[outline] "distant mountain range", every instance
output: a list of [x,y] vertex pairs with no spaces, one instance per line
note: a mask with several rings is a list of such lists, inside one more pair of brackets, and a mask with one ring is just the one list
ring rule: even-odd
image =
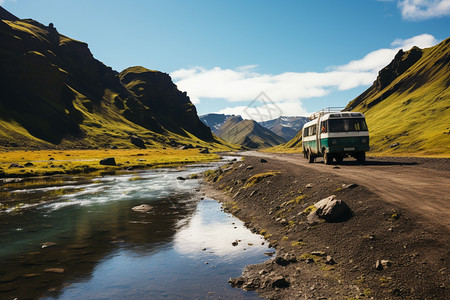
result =
[[266,148],[275,146],[287,142],[285,140],[271,131],[252,120],[243,120],[241,116],[230,116],[216,132],[219,137],[230,143],[241,145],[248,148]]
[[150,146],[174,146],[190,143],[217,143],[209,128],[199,120],[195,107],[185,93],[178,90],[168,74],[139,67],[132,67],[118,73],[93,57],[87,44],[67,37],[59,33],[53,24],[45,25],[30,19],[20,19],[0,7],[0,146],[9,147],[25,146],[39,148],[105,147],[116,146],[126,147],[133,146],[130,142],[132,135],[137,136]]
[[[272,120],[262,122],[258,122],[258,124],[269,130],[286,141],[291,139],[302,129],[303,125],[307,122],[308,118],[304,117],[293,117],[281,116],[277,118]],[[200,116],[200,120],[205,124],[210,127],[212,132],[222,138],[224,134],[224,129],[220,130],[220,129],[225,123],[227,119],[231,117],[236,117],[233,115],[217,114],[213,113]],[[238,117],[242,119],[239,115]]]
[[285,116],[281,116],[277,118],[269,121],[260,122],[258,123],[262,125],[283,138],[288,141],[295,137],[296,134],[302,129],[304,124],[310,120],[306,117],[297,117]]

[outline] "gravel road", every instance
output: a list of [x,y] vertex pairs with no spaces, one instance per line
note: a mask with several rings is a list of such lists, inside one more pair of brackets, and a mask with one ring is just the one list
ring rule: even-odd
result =
[[319,157],[315,163],[309,164],[302,154],[289,154],[267,153],[253,151],[241,152],[242,155],[274,159],[333,174],[343,177],[368,188],[377,194],[385,201],[407,208],[435,226],[443,226],[450,230],[450,159],[404,158],[392,157],[369,157],[364,165],[357,164],[355,160],[350,158],[340,164],[325,165]]

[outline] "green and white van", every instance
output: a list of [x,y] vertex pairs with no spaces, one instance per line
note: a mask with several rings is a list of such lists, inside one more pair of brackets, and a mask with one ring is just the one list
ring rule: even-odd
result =
[[316,157],[323,157],[325,164],[331,164],[334,158],[340,164],[345,157],[351,156],[356,158],[359,163],[365,163],[365,152],[369,150],[369,133],[364,115],[358,112],[346,112],[330,108],[328,108],[312,115],[309,122],[304,125],[302,136],[302,146],[304,157],[308,159],[310,163],[313,163]]

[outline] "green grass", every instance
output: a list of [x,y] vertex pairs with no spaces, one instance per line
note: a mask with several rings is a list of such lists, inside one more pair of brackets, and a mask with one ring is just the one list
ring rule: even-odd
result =
[[244,186],[244,188],[248,188],[258,183],[264,179],[269,177],[274,176],[281,174],[281,172],[279,171],[269,171],[271,172],[262,173],[254,175],[247,180]]
[[[200,154],[198,149],[189,149],[185,150],[173,149],[118,149],[114,150],[66,150],[62,151],[56,150],[26,151],[0,151],[0,172],[2,176],[15,177],[35,176],[57,174],[62,174],[83,173],[96,171],[117,170],[130,167],[137,168],[151,168],[167,166],[173,166],[217,160],[220,159],[218,155],[213,153],[209,154]],[[99,164],[100,160],[108,157],[114,157],[118,166],[105,166]],[[13,162],[23,166],[28,162],[32,162],[33,166],[21,168],[8,168]]]

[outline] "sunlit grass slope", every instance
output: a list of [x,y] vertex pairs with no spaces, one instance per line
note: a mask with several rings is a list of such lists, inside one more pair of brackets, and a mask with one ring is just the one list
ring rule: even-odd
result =
[[[398,57],[397,68],[401,68],[403,62],[407,61],[412,54],[419,51],[420,58],[402,73],[385,86],[376,83],[364,93],[349,104],[348,108],[365,113],[370,133],[371,153],[377,155],[400,155],[435,156],[450,157],[450,93],[449,89],[450,79],[450,38],[433,47],[421,50],[417,48],[405,53],[402,57]],[[394,70],[396,66],[391,63],[390,68]]]
[[[66,150],[62,151],[54,150],[24,151],[9,151],[0,152],[0,177],[20,177],[44,175],[85,173],[89,172],[118,170],[126,168],[149,168],[181,165],[199,162],[218,160],[219,156],[213,153],[199,153],[198,149],[188,149],[184,150],[176,149],[112,149],[110,150]],[[111,157],[114,158],[117,166],[110,166],[100,165],[100,160]]]

